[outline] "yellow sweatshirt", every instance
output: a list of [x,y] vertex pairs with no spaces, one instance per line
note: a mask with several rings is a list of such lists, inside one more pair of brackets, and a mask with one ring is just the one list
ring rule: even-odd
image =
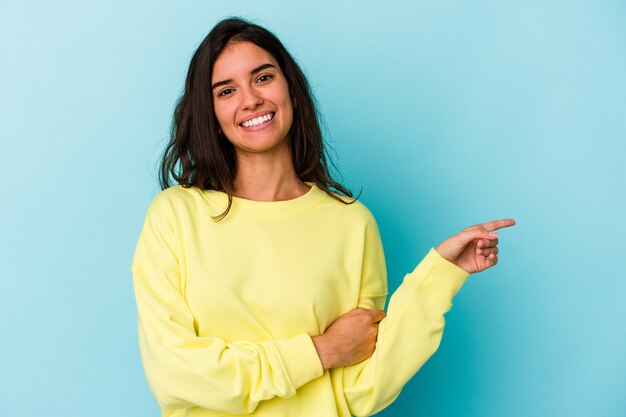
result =
[[384,256],[377,226],[370,212],[359,202],[349,205],[338,202],[313,185],[305,195],[288,201],[262,203],[234,197],[231,212],[219,223],[211,219],[225,209],[227,198],[223,193],[176,186],[161,192],[150,205],[132,265],[139,323],[139,343],[146,376],[165,417],[246,415],[280,417],[341,417],[370,415],[388,406],[398,395],[403,386],[438,348],[444,325],[444,314],[451,308],[451,300],[469,275],[431,250],[413,273],[407,275],[390,300],[386,318],[380,324],[376,350],[370,359],[352,366],[324,371],[310,337],[321,334],[336,318],[358,306],[384,308],[387,290]]

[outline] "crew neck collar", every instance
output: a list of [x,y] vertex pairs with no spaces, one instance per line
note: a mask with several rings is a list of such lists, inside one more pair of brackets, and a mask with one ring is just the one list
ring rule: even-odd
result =
[[[231,209],[225,219],[232,215],[240,215],[248,217],[267,218],[276,218],[293,217],[306,211],[319,203],[322,197],[326,195],[324,191],[320,190],[315,184],[306,182],[306,185],[310,187],[308,191],[302,195],[292,199],[279,201],[257,201],[233,196]],[[228,198],[226,193],[214,191],[205,191],[205,194],[210,201],[222,211],[226,209]]]

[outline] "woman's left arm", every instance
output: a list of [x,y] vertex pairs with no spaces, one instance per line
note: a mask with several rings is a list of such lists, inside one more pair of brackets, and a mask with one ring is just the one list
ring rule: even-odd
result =
[[[358,364],[343,368],[343,384],[346,403],[354,416],[364,416],[373,414],[383,409],[396,399],[402,388],[439,347],[445,322],[444,315],[452,306],[451,301],[471,273],[479,272],[495,265],[498,259],[497,236],[494,231],[500,228],[514,225],[514,220],[499,220],[473,226],[442,242],[436,249],[432,249],[412,273],[408,274],[400,286],[391,297],[386,317],[379,324],[378,337],[374,354],[368,359]],[[382,249],[377,229],[373,227],[365,256],[379,257]],[[381,278],[374,276],[382,273],[374,268],[369,270],[364,269],[364,285]],[[378,299],[375,307],[382,308]],[[359,304],[368,304],[367,298]]]

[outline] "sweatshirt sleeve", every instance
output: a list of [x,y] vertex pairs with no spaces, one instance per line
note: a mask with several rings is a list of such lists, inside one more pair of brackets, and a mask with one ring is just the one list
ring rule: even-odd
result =
[[276,397],[292,397],[298,388],[323,374],[323,369],[310,336],[303,333],[287,339],[259,341],[226,341],[216,337],[199,337],[195,329],[195,319],[183,296],[177,247],[176,220],[168,203],[155,200],[149,210],[139,241],[132,267],[134,286],[138,311],[139,344],[145,372],[149,383],[161,407],[168,409],[199,407],[222,413],[248,414],[255,410],[259,402]]
[[[391,296],[386,317],[380,323],[375,353],[368,360],[343,369],[343,383],[345,399],[352,414],[357,417],[371,415],[383,409],[396,399],[402,388],[434,353],[440,344],[444,326],[444,314],[452,308],[451,300],[470,275],[442,257],[432,248],[412,273],[406,275],[403,282]],[[365,256],[377,256],[376,252],[383,252],[379,236],[366,251]],[[374,300],[377,308],[382,308],[380,300]],[[364,278],[368,277],[368,270],[364,269]],[[365,300],[359,303],[366,306]],[[382,272],[384,280],[384,266]]]

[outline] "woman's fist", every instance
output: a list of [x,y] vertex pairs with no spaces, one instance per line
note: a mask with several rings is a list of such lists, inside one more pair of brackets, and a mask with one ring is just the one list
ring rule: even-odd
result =
[[347,366],[360,362],[370,357],[374,351],[377,338],[379,322],[385,317],[385,312],[380,310],[356,308],[341,316],[330,325],[323,334],[312,338],[324,369],[328,369]]

